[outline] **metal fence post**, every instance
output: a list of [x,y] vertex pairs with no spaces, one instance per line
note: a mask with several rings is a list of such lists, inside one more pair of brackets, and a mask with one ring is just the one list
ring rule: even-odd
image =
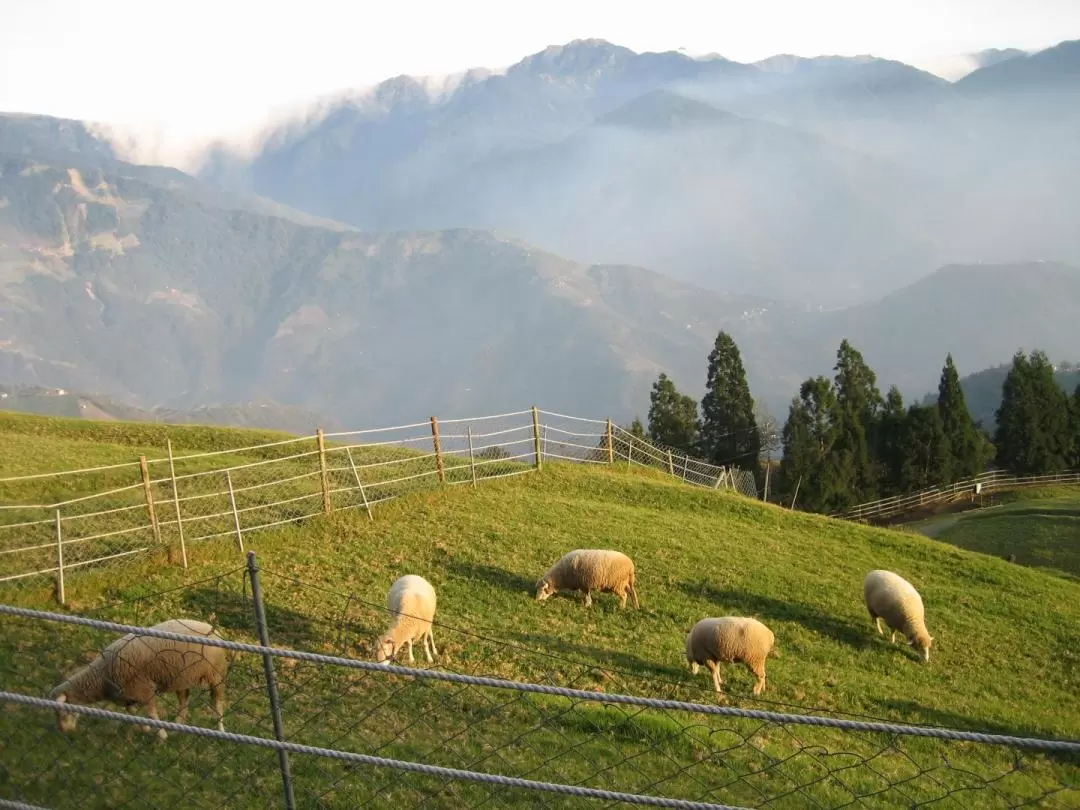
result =
[[63,546],[60,509],[57,509],[55,515],[58,566],[57,571],[57,581],[58,601],[62,606],[65,602],[64,571]]
[[471,424],[467,428],[467,435],[470,469],[472,486],[475,487],[477,482],[472,431],[471,430]]
[[[251,582],[256,624],[261,646],[266,647],[270,646],[259,574],[259,569],[254,551],[247,551],[247,567]],[[275,737],[280,743],[285,741],[273,656],[265,652],[263,658],[264,670],[271,710]],[[289,760],[287,751],[279,749],[278,756],[284,791],[286,810],[295,810],[295,801]]]
[[346,447],[346,451],[348,459],[363,501],[363,503],[370,521],[373,521],[373,517],[371,507],[364,489],[358,470],[356,466],[351,452],[351,448]]

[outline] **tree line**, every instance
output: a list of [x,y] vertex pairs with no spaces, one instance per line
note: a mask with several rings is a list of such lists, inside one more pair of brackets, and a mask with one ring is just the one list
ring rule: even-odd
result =
[[860,503],[971,478],[993,465],[1017,474],[1036,475],[1080,466],[1080,384],[1070,397],[1055,381],[1053,366],[1043,351],[1017,352],[1004,382],[993,437],[971,417],[952,355],[947,355],[941,371],[936,401],[905,406],[900,390],[894,385],[882,397],[875,373],[846,338],[838,347],[832,380],[822,375],[806,379],[793,399],[781,430],[766,408],[752,399],[738,347],[729,335],[721,331],[708,358],[705,395],[700,404],[680,391],[663,372],[652,386],[647,428],[636,419],[631,431],[718,465],[735,465],[762,475],[762,453],[770,465],[773,452],[783,448],[775,489],[783,500],[805,510],[829,513],[842,511]]

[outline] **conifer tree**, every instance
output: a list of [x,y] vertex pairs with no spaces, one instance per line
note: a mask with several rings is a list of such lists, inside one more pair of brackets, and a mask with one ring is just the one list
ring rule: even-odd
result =
[[697,402],[691,397],[680,393],[667,375],[662,372],[656,381],[650,394],[650,408],[648,414],[648,434],[652,440],[689,453],[695,446],[698,439],[699,426]]
[[899,494],[903,491],[902,473],[904,458],[904,446],[906,423],[906,413],[902,396],[898,388],[894,385],[888,391],[878,425],[880,472],[881,476],[880,485],[881,495]]
[[967,406],[964,393],[961,387],[959,375],[950,352],[946,358],[939,381],[937,406],[949,448],[948,464],[941,477],[944,483],[971,478],[984,470],[987,459],[984,454],[984,443],[975,425]]
[[909,408],[905,420],[902,444],[902,462],[900,479],[902,490],[909,492],[916,491],[945,483],[945,475],[948,465],[950,451],[942,420],[936,404],[923,406],[915,405]]
[[754,415],[754,402],[751,396],[739,350],[732,338],[722,330],[715,340],[714,347],[709,356],[705,396],[702,401],[702,418],[700,434],[701,452],[707,460],[718,465],[734,465],[756,472],[760,453],[760,437]]
[[876,386],[876,376],[865,362],[860,352],[844,338],[837,353],[835,384],[836,408],[835,427],[837,435],[830,460],[835,488],[845,502],[839,508],[875,498],[878,477],[877,452],[872,452],[871,443],[877,444],[876,424],[882,404],[882,398]]
[[793,398],[783,430],[783,454],[780,467],[780,487],[789,500],[798,491],[797,506],[809,511],[828,511],[836,501],[836,494],[826,466],[836,438],[834,420],[836,405],[835,394],[828,379],[820,377],[805,380],[800,389],[799,396]]
[[1067,396],[1054,379],[1054,370],[1044,352],[1035,350],[1026,358],[1021,351],[1014,356],[1012,366],[1002,386],[1002,402],[996,413],[997,431],[995,438],[998,463],[1010,471],[1020,474],[1039,474],[1067,468],[1072,454],[1072,444],[1069,433],[1069,404]]

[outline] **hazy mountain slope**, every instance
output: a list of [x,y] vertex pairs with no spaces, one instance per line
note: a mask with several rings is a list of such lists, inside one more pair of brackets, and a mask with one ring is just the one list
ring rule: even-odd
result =
[[[1009,262],[1035,258],[1080,262],[1080,230],[1071,226],[1071,213],[1080,203],[1080,155],[1076,149],[1078,109],[1072,44],[987,65],[955,85],[909,65],[871,57],[772,58],[754,66],[671,53],[639,54],[598,39],[545,49],[496,74],[477,69],[448,82],[399,76],[363,93],[329,103],[309,120],[289,122],[276,130],[250,162],[218,151],[208,159],[203,176],[222,184],[249,189],[310,212],[366,228],[497,227],[583,260],[640,264],[723,291],[737,289],[772,296],[781,288],[825,306],[871,300],[946,263],[974,261]],[[673,140],[674,130],[696,130],[701,121],[669,120],[665,110],[635,133],[634,146],[600,141],[613,127],[598,122],[623,105],[654,104],[659,90],[702,101],[757,124],[745,124],[739,151]],[[762,121],[804,131],[804,138],[779,139]],[[820,146],[808,152],[806,135],[816,136]],[[470,203],[475,192],[487,202]]]
[[485,412],[535,402],[579,412],[631,414],[661,368],[689,382],[703,376],[706,349],[722,324],[739,321],[754,302],[703,293],[637,268],[589,267],[484,232],[361,234],[302,227],[288,220],[206,206],[182,192],[143,182],[134,169],[123,175],[46,165],[29,158],[5,158],[0,171],[0,284],[0,378],[129,397],[145,406],[267,399],[311,408],[352,424],[393,423],[439,413]]
[[[665,91],[654,91],[623,105],[557,144],[477,163],[401,204],[395,221],[435,228],[458,227],[504,228],[561,253],[588,261],[638,262],[708,287],[721,276],[728,291],[787,299],[818,300],[824,287],[847,300],[883,293],[933,261],[934,247],[925,236],[934,218],[932,203],[909,204],[917,191],[902,169],[789,127],[746,119]],[[876,260],[873,275],[866,272],[866,259],[884,243],[894,248]]]
[[0,409],[35,414],[75,418],[148,422],[162,422],[170,424],[196,423],[279,430],[305,435],[314,433],[319,426],[329,431],[345,429],[343,424],[301,408],[269,402],[204,405],[185,410],[160,407],[147,409],[124,404],[104,396],[36,386],[0,386]]
[[862,350],[868,362],[877,372],[883,390],[895,382],[908,397],[920,397],[936,383],[947,352],[951,352],[960,371],[984,368],[1009,360],[1017,349],[1044,349],[1052,358],[1073,357],[1080,342],[1080,267],[1049,262],[1008,265],[974,265],[945,267],[926,278],[873,303],[831,313],[812,327],[812,345],[835,346],[845,337]]

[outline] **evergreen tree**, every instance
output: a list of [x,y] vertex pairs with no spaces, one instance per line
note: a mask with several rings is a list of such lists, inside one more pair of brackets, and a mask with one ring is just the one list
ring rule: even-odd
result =
[[816,377],[805,381],[800,388],[799,396],[793,398],[783,430],[783,454],[780,467],[780,488],[790,500],[798,490],[797,506],[809,511],[828,511],[836,500],[836,492],[827,472],[827,461],[831,453],[836,436],[833,420],[836,406],[835,395],[828,378]]
[[694,447],[698,438],[699,426],[697,403],[692,397],[679,393],[674,384],[665,374],[661,373],[653,386],[650,396],[650,408],[648,414],[648,434],[652,440],[689,453]]
[[1076,468],[1080,468],[1080,383],[1075,388],[1070,401],[1070,431],[1072,443],[1072,453],[1070,459],[1070,466]]
[[634,418],[627,432],[636,438],[645,439],[647,438],[644,425],[638,416]]
[[1026,358],[1021,351],[1014,356],[1012,366],[1002,386],[1002,402],[996,413],[997,431],[995,438],[998,463],[1010,471],[1020,474],[1039,474],[1067,468],[1072,456],[1072,445],[1069,428],[1069,404],[1067,395],[1055,381],[1053,368],[1044,352],[1035,350]]
[[914,405],[908,411],[904,423],[900,477],[901,486],[904,491],[911,492],[943,484],[948,466],[950,450],[943,423],[936,404],[924,406]]
[[876,423],[882,406],[882,398],[876,386],[876,376],[865,362],[861,354],[844,338],[838,351],[835,372],[836,415],[835,419],[836,439],[830,459],[833,482],[837,492],[844,493],[840,508],[875,498],[878,477],[877,460],[880,455],[880,448],[871,446],[880,444]]
[[950,353],[946,358],[939,382],[937,406],[950,451],[947,468],[943,472],[942,478],[944,483],[970,478],[984,471],[988,459],[984,454],[984,445],[967,406],[964,393],[960,385],[960,378]]
[[760,437],[754,415],[754,402],[751,396],[738,347],[726,332],[720,331],[709,356],[706,386],[707,392],[702,401],[701,451],[707,460],[718,465],[734,465],[756,472],[760,453]]
[[904,447],[906,424],[906,414],[902,395],[895,385],[889,389],[879,421],[878,432],[879,436],[880,486],[882,496],[903,493],[902,473],[904,458]]

